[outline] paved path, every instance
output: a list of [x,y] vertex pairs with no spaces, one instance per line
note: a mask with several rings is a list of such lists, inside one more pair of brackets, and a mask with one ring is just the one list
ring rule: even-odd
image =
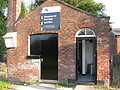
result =
[[74,89],[72,88],[55,88],[55,85],[53,84],[39,84],[41,85],[36,85],[22,86],[17,86],[17,87],[13,89],[8,89],[11,90],[97,90],[95,88],[91,86],[81,85],[77,85]]
[[57,89],[53,87],[56,85],[52,84],[42,84],[38,85],[34,85],[22,86],[17,86],[13,89],[8,89],[11,90],[57,90]]
[[98,90],[96,89],[92,86],[81,85],[77,85],[74,90]]

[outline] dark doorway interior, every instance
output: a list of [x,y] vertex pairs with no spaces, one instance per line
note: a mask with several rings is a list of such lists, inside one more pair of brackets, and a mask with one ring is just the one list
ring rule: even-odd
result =
[[97,70],[96,59],[96,38],[85,38],[77,37],[77,80],[79,81],[92,82],[96,82],[97,78],[97,72],[96,68]]
[[41,64],[41,79],[52,80],[57,80],[58,78],[58,34],[44,33],[43,34],[31,35],[30,40],[30,54],[33,55],[39,55],[43,58],[43,62]]

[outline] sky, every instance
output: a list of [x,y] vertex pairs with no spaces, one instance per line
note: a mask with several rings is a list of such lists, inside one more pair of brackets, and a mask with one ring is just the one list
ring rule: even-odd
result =
[[[120,9],[119,11],[120,7],[120,0],[93,0],[96,2],[103,3],[104,4],[106,9],[105,13],[109,16],[110,16],[110,22],[112,22],[111,26],[112,24],[112,28],[120,28]],[[32,0],[24,0],[25,3],[29,5]]]
[[105,12],[109,17],[110,15],[110,22],[114,23],[112,25],[113,28],[120,28],[120,9],[119,11],[120,7],[120,0],[93,0],[96,2],[103,3],[106,7],[106,11]]

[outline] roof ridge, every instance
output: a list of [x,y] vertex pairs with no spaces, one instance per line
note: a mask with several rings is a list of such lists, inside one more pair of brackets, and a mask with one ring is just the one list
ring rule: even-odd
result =
[[[99,18],[111,18],[108,16],[100,16],[100,17],[96,15],[91,14],[86,11],[76,7],[72,5],[68,4],[63,1],[59,0],[55,0],[53,1],[58,1],[60,3],[64,4],[69,7],[79,11],[91,16]],[[48,1],[50,0],[45,0]]]
[[33,12],[34,12],[34,10],[38,9],[40,7],[45,3],[48,1],[57,1],[57,2],[65,5],[71,8],[79,11],[80,12],[84,13],[93,17],[100,18],[109,18],[110,19],[109,15],[108,17],[102,16],[104,17],[99,17],[96,15],[91,14],[86,11],[83,10],[72,5],[70,5],[60,0],[47,0],[45,1],[39,6],[35,9],[29,13],[28,14],[28,15],[27,15],[23,18],[17,21],[15,25],[19,22],[25,19],[25,18]]

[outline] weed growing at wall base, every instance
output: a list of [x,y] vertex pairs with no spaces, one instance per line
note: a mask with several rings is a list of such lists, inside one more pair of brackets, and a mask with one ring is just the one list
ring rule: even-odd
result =
[[15,85],[9,82],[5,81],[0,81],[0,90],[8,90],[8,88],[12,88],[14,85],[15,87]]
[[65,84],[61,83],[58,83],[54,86],[57,88],[64,88],[62,87],[69,88],[75,88],[76,85]]

